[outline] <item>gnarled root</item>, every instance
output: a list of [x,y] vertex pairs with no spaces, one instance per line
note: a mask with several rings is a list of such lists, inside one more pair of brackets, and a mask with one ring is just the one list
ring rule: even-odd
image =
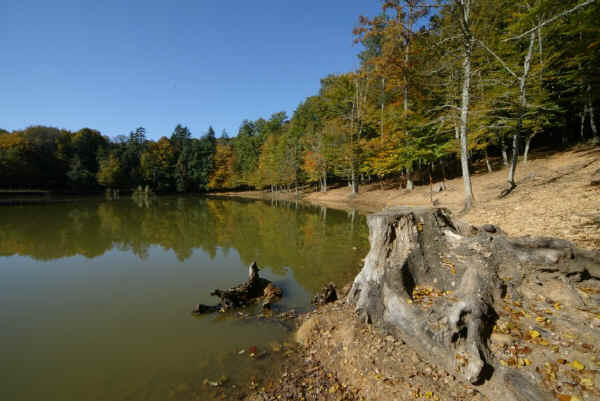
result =
[[[452,219],[448,210],[424,208],[395,208],[368,217],[371,248],[362,270],[356,277],[347,299],[353,305],[361,321],[373,324],[401,338],[424,357],[479,387],[492,400],[544,400],[552,398],[540,383],[540,377],[534,371],[525,375],[519,371],[500,364],[501,352],[489,349],[490,337],[499,316],[514,316],[514,312],[507,303],[543,299],[537,288],[525,291],[535,277],[551,272],[559,275],[565,285],[581,279],[595,279],[600,265],[600,253],[578,250],[566,241],[546,238],[509,238],[497,227],[485,226],[480,229]],[[586,298],[586,307],[598,307],[598,301],[587,288],[591,295]],[[514,341],[523,341],[520,334]],[[519,330],[527,331],[530,325]]]

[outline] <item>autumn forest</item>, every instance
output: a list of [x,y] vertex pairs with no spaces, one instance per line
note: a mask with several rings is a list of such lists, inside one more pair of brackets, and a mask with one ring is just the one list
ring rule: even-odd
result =
[[187,127],[179,125],[157,141],[148,140],[143,126],[112,139],[89,127],[75,132],[46,126],[34,126],[10,132],[0,129],[0,186],[6,189],[42,188],[93,193],[108,188],[128,189],[146,185],[156,192],[196,192],[236,189],[296,190],[305,187],[326,191],[329,185],[349,184],[356,193],[359,183],[392,180],[410,189],[415,181],[428,182],[431,175],[436,180],[451,174],[462,174],[465,184],[465,206],[469,207],[472,198],[469,176],[475,163],[491,170],[495,160],[507,166],[507,192],[514,188],[518,162],[526,161],[531,148],[562,147],[581,141],[600,141],[594,113],[598,105],[600,78],[600,8],[595,1],[535,0],[518,2],[505,0],[459,0],[436,3],[420,0],[390,0],[382,2],[381,13],[373,18],[359,17],[353,36],[361,49],[357,71],[323,77],[318,93],[303,100],[291,116],[282,111],[254,121],[243,120],[236,136],[216,135],[212,127],[194,136]]

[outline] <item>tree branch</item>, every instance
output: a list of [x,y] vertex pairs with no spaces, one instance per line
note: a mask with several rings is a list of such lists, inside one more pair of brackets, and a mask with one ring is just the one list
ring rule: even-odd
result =
[[477,42],[487,51],[499,61],[506,70],[518,80],[520,79],[507,65],[504,61],[489,48],[484,44],[481,40],[477,39]]
[[595,2],[595,0],[587,0],[581,3],[576,6],[557,15],[541,23],[527,31],[517,36],[511,38],[505,39],[502,41],[516,40],[521,38],[540,28],[553,22],[556,20],[574,12],[583,7]]

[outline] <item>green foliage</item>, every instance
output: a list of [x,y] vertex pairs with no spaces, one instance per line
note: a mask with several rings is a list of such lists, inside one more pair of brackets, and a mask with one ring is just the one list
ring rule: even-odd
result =
[[[421,0],[385,0],[379,15],[371,19],[362,16],[354,32],[356,39],[364,48],[359,54],[360,67],[355,72],[323,77],[318,93],[305,99],[289,119],[284,111],[254,121],[243,120],[236,137],[229,138],[225,132],[218,140],[212,127],[200,138],[194,138],[187,127],[178,124],[170,136],[155,141],[147,140],[144,127],[110,141],[97,131],[85,127],[75,133],[50,127],[37,126],[11,132],[0,130],[0,185],[7,187],[56,187],[93,190],[99,187],[130,188],[146,184],[158,192],[182,192],[245,188],[289,189],[304,184],[319,184],[324,190],[331,181],[356,183],[359,177],[383,179],[459,157],[456,133],[459,128],[464,47],[456,2],[441,2],[427,22],[428,9]],[[483,154],[496,155],[515,133],[551,146],[588,137],[598,123],[584,126],[583,121],[595,122],[600,93],[600,7],[594,3],[553,21],[536,30],[533,38],[523,33],[577,5],[577,1],[537,0],[527,3],[504,0],[483,0],[471,3],[470,28],[473,36],[472,69],[468,115],[468,151],[472,161]],[[527,79],[523,81],[525,59],[532,42],[534,51]]]

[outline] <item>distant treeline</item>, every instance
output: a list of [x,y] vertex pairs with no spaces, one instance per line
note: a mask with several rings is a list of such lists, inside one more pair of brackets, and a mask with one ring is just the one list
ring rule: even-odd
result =
[[127,136],[119,136],[112,140],[93,129],[85,128],[75,132],[50,127],[36,126],[13,132],[0,131],[0,186],[6,188],[43,188],[72,190],[82,192],[99,190],[103,188],[134,188],[140,185],[148,185],[155,190],[167,192],[176,191],[181,192],[206,190],[213,168],[213,160],[216,150],[216,137],[211,127],[201,139],[193,139],[188,129],[178,125],[168,140],[165,136],[156,142],[146,140],[144,128],[140,127]]
[[[45,127],[31,127],[22,131],[0,132],[0,187],[70,188],[80,190],[149,186],[156,191],[198,191],[239,188],[292,188],[309,183],[327,191],[328,181],[348,182],[356,192],[360,180],[400,178],[410,187],[414,177],[436,169],[439,175],[447,165],[460,163],[463,176],[469,177],[469,168],[475,161],[489,164],[489,156],[502,157],[514,173],[519,153],[526,159],[530,146],[559,146],[593,138],[600,139],[595,120],[600,84],[600,6],[594,1],[536,0],[520,3],[510,0],[448,1],[434,7],[431,2],[420,0],[385,0],[380,15],[370,19],[361,16],[354,35],[365,48],[359,55],[360,66],[356,71],[322,78],[319,93],[304,100],[290,118],[283,111],[255,121],[244,120],[235,138],[217,137],[211,127],[200,139],[192,138],[189,129],[178,125],[170,137],[148,142],[143,128],[112,140],[89,128],[74,132]],[[470,181],[465,180],[467,207],[471,196]],[[514,187],[514,174],[508,176],[508,183]]]

